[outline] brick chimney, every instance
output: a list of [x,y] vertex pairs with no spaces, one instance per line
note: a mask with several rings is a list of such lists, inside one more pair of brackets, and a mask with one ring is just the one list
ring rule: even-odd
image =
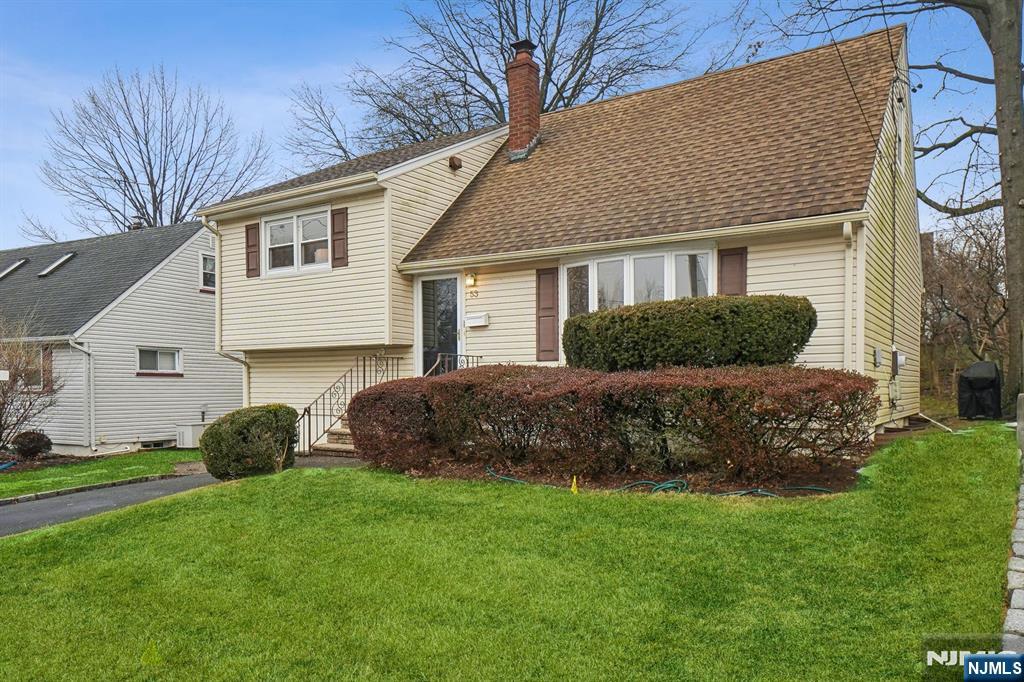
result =
[[540,110],[539,67],[533,58],[533,53],[537,46],[527,39],[510,44],[515,51],[515,56],[506,68],[508,91],[509,128],[508,143],[508,154],[511,161],[518,161],[526,158],[539,141],[540,125]]

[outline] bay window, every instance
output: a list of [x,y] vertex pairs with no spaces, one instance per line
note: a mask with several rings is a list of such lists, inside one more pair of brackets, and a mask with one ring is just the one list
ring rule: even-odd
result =
[[573,263],[564,266],[563,309],[566,318],[587,312],[610,309],[632,304],[708,295],[713,292],[710,269],[712,261],[710,250],[678,252],[674,251],[632,254]]

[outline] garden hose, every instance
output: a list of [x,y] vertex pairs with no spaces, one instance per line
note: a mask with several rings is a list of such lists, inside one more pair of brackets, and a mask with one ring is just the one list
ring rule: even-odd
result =
[[[691,491],[688,482],[682,479],[671,479],[663,482],[659,482],[651,480],[642,480],[629,483],[613,490],[613,492],[623,492],[639,488],[649,487],[651,493],[660,492],[670,492],[681,493]],[[715,496],[755,496],[777,498],[781,496],[769,490],[761,488],[746,489],[719,493]],[[511,483],[526,484],[528,481],[497,473],[491,465],[486,465],[485,470],[488,475],[498,480]],[[806,491],[830,494],[835,491],[825,487],[810,485],[806,486],[786,486],[781,490],[792,491]]]
[[779,495],[768,490],[760,488],[751,488],[753,489],[748,489],[719,493],[715,496],[752,496],[775,497],[780,497]]
[[527,483],[527,481],[508,476],[498,474],[491,466],[492,465],[487,465],[485,469],[487,474],[495,478],[506,482],[523,484]]
[[825,494],[833,494],[835,491],[825,487],[809,485],[807,486],[787,486],[782,488],[783,490],[790,491],[808,491],[817,492]]
[[15,461],[10,461],[8,462],[0,463],[0,471],[13,467],[17,462]]

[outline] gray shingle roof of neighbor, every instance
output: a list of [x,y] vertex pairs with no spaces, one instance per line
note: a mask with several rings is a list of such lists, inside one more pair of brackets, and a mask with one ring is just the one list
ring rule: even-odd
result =
[[369,172],[377,172],[447,147],[499,129],[506,124],[495,124],[469,131],[440,137],[368,154],[281,182],[236,195],[210,207],[229,202],[273,193]]
[[[154,227],[110,235],[51,244],[45,244],[0,251],[0,273],[21,259],[28,259],[25,263],[0,279],[0,318],[28,322],[30,335],[34,337],[69,337],[203,228],[197,221],[163,227]],[[39,274],[69,252],[75,255],[45,276]]]

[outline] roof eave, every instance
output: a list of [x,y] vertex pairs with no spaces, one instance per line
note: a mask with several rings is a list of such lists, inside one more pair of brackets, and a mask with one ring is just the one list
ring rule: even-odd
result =
[[377,172],[366,172],[331,180],[236,200],[231,200],[201,208],[196,213],[207,219],[216,219],[220,220],[250,213],[254,209],[283,208],[292,203],[304,203],[310,200],[334,194],[346,194],[363,191],[377,186]]
[[400,272],[407,274],[425,273],[471,265],[477,267],[529,261],[593,252],[695,240],[779,233],[789,231],[804,230],[844,223],[867,220],[868,211],[861,209],[837,213],[728,227],[650,236],[612,241],[548,247],[503,253],[461,256],[400,263],[397,267]]

